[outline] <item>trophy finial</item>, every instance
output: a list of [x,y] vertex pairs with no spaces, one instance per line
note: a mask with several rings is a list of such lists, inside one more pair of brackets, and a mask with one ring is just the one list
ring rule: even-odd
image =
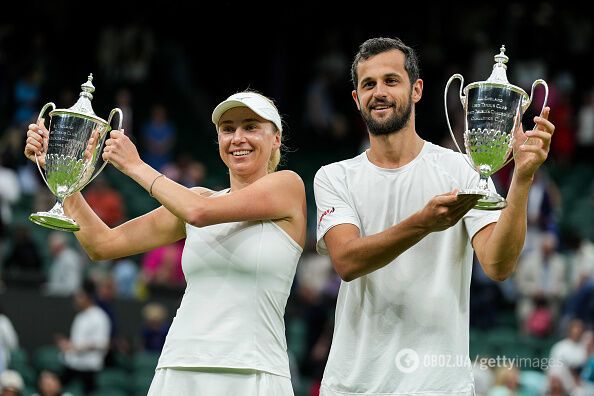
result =
[[91,101],[93,97],[92,93],[96,90],[92,82],[93,78],[93,74],[90,72],[87,82],[81,85],[82,92],[80,93],[78,101],[68,110],[70,110],[77,113],[95,115],[95,114],[92,108]]
[[[88,81],[81,85],[81,88],[83,92],[81,92],[81,97],[84,93],[88,93],[86,94],[90,95],[89,99],[93,99],[91,94],[95,91],[95,87],[92,83],[93,78],[93,74],[91,72],[88,77]],[[83,95],[86,96],[88,95]]]
[[506,63],[509,61],[509,57],[505,55],[505,51],[506,51],[505,45],[502,45],[500,49],[500,53],[496,55],[495,54],[494,60],[495,58],[496,63],[500,64],[505,67],[506,67],[505,64]]
[[503,44],[500,49],[500,53],[494,56],[495,64],[494,64],[492,72],[490,76],[487,80],[487,82],[494,82],[506,84],[509,84],[506,73],[507,68],[506,64],[509,60],[509,57],[505,55],[505,50],[506,50]]

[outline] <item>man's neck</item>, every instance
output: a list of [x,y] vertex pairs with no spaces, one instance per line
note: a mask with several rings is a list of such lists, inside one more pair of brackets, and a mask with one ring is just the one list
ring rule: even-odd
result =
[[425,142],[420,137],[413,128],[406,128],[398,132],[387,135],[383,135],[377,136],[370,134],[370,148],[367,152],[367,156],[370,162],[377,166],[382,168],[393,169],[401,167],[409,163],[417,157],[421,151]]

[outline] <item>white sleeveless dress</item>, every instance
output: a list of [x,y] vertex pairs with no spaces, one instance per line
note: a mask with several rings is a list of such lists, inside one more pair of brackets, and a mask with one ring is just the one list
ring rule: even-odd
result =
[[199,228],[186,224],[186,241],[182,258],[182,265],[187,285],[182,301],[170,329],[148,395],[187,395],[255,395],[280,396],[293,395],[290,378],[284,322],[284,311],[302,248],[283,230],[272,221],[257,221],[218,224]]

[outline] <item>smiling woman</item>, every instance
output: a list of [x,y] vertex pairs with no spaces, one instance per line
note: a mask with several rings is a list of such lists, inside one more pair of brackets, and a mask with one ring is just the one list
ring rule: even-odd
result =
[[[246,118],[237,118],[243,123],[252,123],[247,127],[252,130],[256,129],[260,130],[263,124],[269,124],[274,128],[273,133],[278,140],[278,145],[275,144],[269,159],[267,169],[269,173],[275,171],[280,161],[281,157],[280,149],[282,140],[282,120],[276,107],[270,99],[258,93],[250,91],[245,91],[230,96],[229,98],[217,106],[213,112],[212,119],[213,123],[218,127],[219,131],[227,134],[236,130],[233,126],[234,119],[233,116]],[[226,117],[221,119],[224,113]],[[230,112],[227,110],[237,109]],[[250,118],[250,115],[256,116]]]
[[[75,235],[92,260],[113,258],[137,254],[186,238],[182,259],[182,266],[187,285],[180,307],[170,328],[148,395],[206,394],[211,395],[292,395],[283,315],[298,261],[303,249],[306,231],[306,202],[303,182],[297,174],[288,170],[276,171],[279,160],[283,125],[279,112],[271,100],[256,92],[240,92],[220,103],[213,112],[212,120],[217,129],[220,157],[229,169],[230,187],[216,192],[200,187],[189,189],[165,177],[142,160],[135,146],[122,131],[112,131],[103,151],[103,158],[137,182],[163,205],[157,209],[112,229],[100,220],[79,193],[65,201],[65,212],[76,219],[81,229]],[[48,135],[44,127],[33,124],[29,128],[25,155],[34,161],[36,154],[44,164],[43,139]]]

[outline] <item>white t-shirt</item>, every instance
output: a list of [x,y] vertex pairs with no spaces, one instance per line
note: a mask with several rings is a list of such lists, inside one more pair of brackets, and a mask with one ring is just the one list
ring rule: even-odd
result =
[[[410,395],[418,392],[424,395],[471,395],[473,391],[472,371],[468,358],[469,296],[473,251],[470,242],[475,233],[487,225],[498,220],[499,212],[471,210],[454,226],[444,231],[431,233],[383,268],[349,282],[342,282],[338,298],[333,342],[322,382],[322,396],[371,395]],[[383,231],[422,209],[431,198],[458,188],[476,188],[479,176],[459,154],[426,141],[420,154],[411,162],[397,169],[384,169],[371,164],[365,152],[354,158],[325,166],[317,172],[314,183],[315,196],[318,211],[317,248],[321,254],[328,253],[323,238],[330,228],[343,223],[353,224],[359,228],[361,236],[369,236]],[[490,189],[496,190],[490,181]]]
[[79,289],[82,282],[83,272],[83,264],[82,257],[72,248],[66,246],[58,255],[53,262],[50,268],[48,276],[47,292],[51,295],[72,295]]
[[0,314],[0,369],[6,369],[10,361],[10,357],[11,351],[12,351],[19,347],[18,336],[14,328],[12,323],[8,317],[4,314]]
[[560,364],[569,368],[577,368],[583,366],[586,362],[588,358],[588,354],[586,346],[580,342],[576,342],[568,338],[556,342],[551,349],[550,356],[551,360],[557,364]]
[[245,221],[211,225],[204,227],[186,226],[187,237],[182,257],[182,265],[187,285],[182,301],[170,329],[158,364],[159,368],[170,367],[202,368],[200,367],[254,369],[290,378],[284,322],[285,308],[302,248],[283,230],[272,221]]
[[102,309],[96,306],[92,306],[76,314],[71,329],[70,338],[75,347],[82,348],[87,348],[90,346],[94,349],[81,352],[68,352],[64,354],[66,365],[74,369],[82,371],[98,371],[103,368],[104,360],[106,354],[109,346],[110,332],[110,328],[111,324],[107,315]]

